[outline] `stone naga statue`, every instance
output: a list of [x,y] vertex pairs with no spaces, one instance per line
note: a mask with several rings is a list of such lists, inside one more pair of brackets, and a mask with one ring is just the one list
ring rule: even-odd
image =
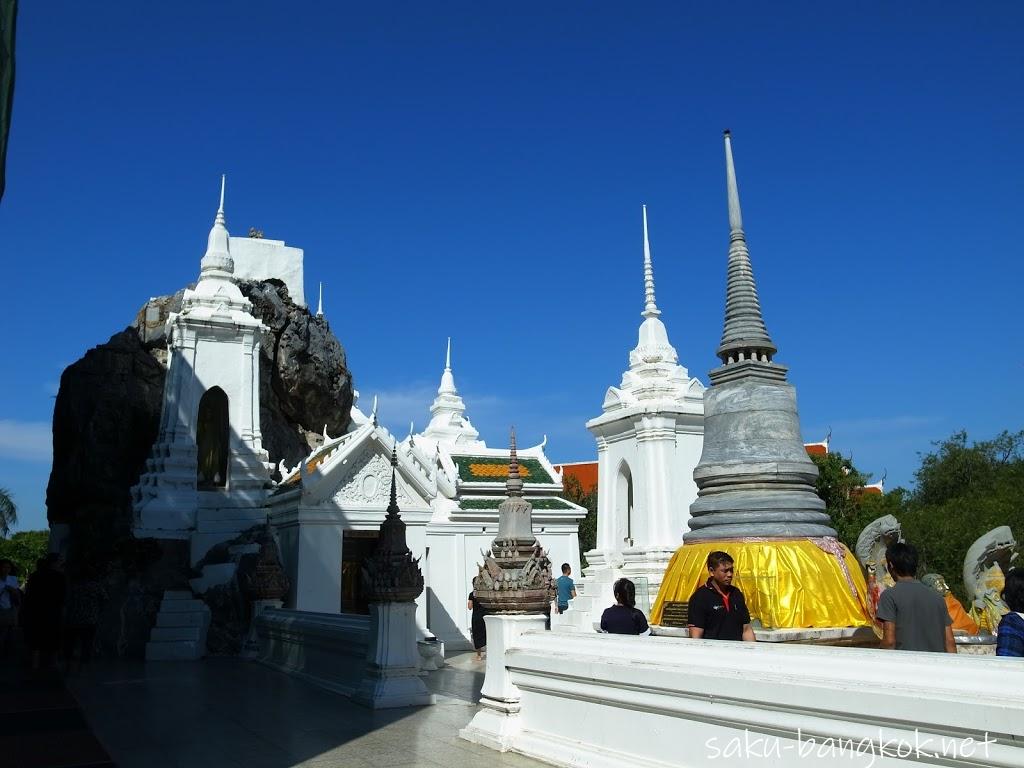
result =
[[882,592],[894,583],[886,568],[885,551],[891,544],[903,541],[900,523],[893,515],[885,515],[868,524],[858,537],[855,548],[855,554],[864,571],[867,582],[870,614],[874,620],[878,603]]
[[970,614],[982,632],[994,633],[1003,615],[1009,611],[1001,597],[1005,576],[1018,556],[1016,541],[1009,526],[1000,526],[984,534],[973,543],[966,553],[963,569],[963,580],[966,591],[972,600]]
[[951,591],[943,575],[935,573],[929,573],[922,577],[921,581],[942,595],[947,607],[948,612],[953,623],[952,625],[954,632],[960,631],[970,635],[978,635],[978,625],[964,609],[960,602]]

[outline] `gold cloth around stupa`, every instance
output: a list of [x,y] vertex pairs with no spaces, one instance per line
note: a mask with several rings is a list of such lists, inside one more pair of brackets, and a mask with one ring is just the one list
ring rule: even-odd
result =
[[676,551],[668,566],[650,617],[651,624],[660,624],[664,602],[669,601],[687,602],[697,588],[708,580],[707,557],[713,551],[726,551],[734,560],[735,576],[732,584],[742,591],[752,619],[758,620],[766,628],[779,629],[790,628],[858,627],[871,626],[871,621],[867,609],[867,588],[860,566],[852,553],[834,538],[804,539],[748,539],[704,541],[685,544]]

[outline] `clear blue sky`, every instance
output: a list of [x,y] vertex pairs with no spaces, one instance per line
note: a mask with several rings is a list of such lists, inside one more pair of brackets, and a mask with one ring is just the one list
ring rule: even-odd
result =
[[147,297],[172,292],[196,277],[217,200],[219,173],[228,173],[227,225],[237,235],[254,225],[305,250],[307,295],[323,280],[327,315],[345,347],[363,403],[380,393],[382,421],[403,434],[411,417],[422,427],[441,371],[446,336],[453,335],[455,375],[471,418],[489,442],[501,443],[513,421],[527,444],[547,435],[554,460],[586,460],[596,453],[583,422],[599,413],[605,389],[618,383],[640,321],[642,299],[640,204],[648,203],[659,306],[682,362],[706,382],[721,329],[728,234],[721,129],[732,128],[746,227],[766,321],[798,392],[805,440],[820,440],[831,425],[834,446],[877,477],[887,467],[890,484],[910,484],[919,453],[960,427],[978,439],[1024,426],[1021,217],[1024,206],[1024,47],[1024,5],[1016,2],[794,3],[80,3],[22,3],[18,22],[18,70],[6,194],[0,206],[0,245],[4,275],[4,375],[0,380],[0,484],[14,491],[25,529],[43,526],[53,396],[64,367],[129,323]]

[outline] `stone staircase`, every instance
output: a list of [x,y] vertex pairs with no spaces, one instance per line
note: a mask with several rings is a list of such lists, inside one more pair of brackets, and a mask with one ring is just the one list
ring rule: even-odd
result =
[[196,660],[205,656],[207,631],[210,623],[210,611],[203,601],[194,598],[190,590],[167,590],[164,594],[155,625],[151,631],[150,639],[146,646],[145,656],[147,661]]
[[568,610],[562,614],[551,614],[551,630],[559,632],[596,632],[595,623],[599,624],[603,611],[615,603],[613,592],[613,584],[621,575],[618,569],[601,569],[591,575],[576,581],[577,597],[570,600]]

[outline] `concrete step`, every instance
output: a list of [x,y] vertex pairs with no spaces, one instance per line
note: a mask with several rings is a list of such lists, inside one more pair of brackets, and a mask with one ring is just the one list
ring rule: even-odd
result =
[[169,642],[190,641],[199,642],[202,638],[203,627],[199,625],[192,626],[154,627],[151,632],[150,642]]
[[163,597],[163,601],[174,600],[192,600],[194,596],[190,590],[165,590]]
[[157,618],[156,627],[198,627],[202,626],[207,622],[208,618],[206,614],[199,612],[189,612],[185,613],[158,613]]
[[203,601],[195,599],[190,599],[168,600],[166,599],[161,602],[160,609],[160,613],[204,612],[208,611]]
[[203,656],[203,648],[199,642],[189,641],[173,641],[157,642],[149,641],[146,646],[146,661],[155,661],[197,660]]

